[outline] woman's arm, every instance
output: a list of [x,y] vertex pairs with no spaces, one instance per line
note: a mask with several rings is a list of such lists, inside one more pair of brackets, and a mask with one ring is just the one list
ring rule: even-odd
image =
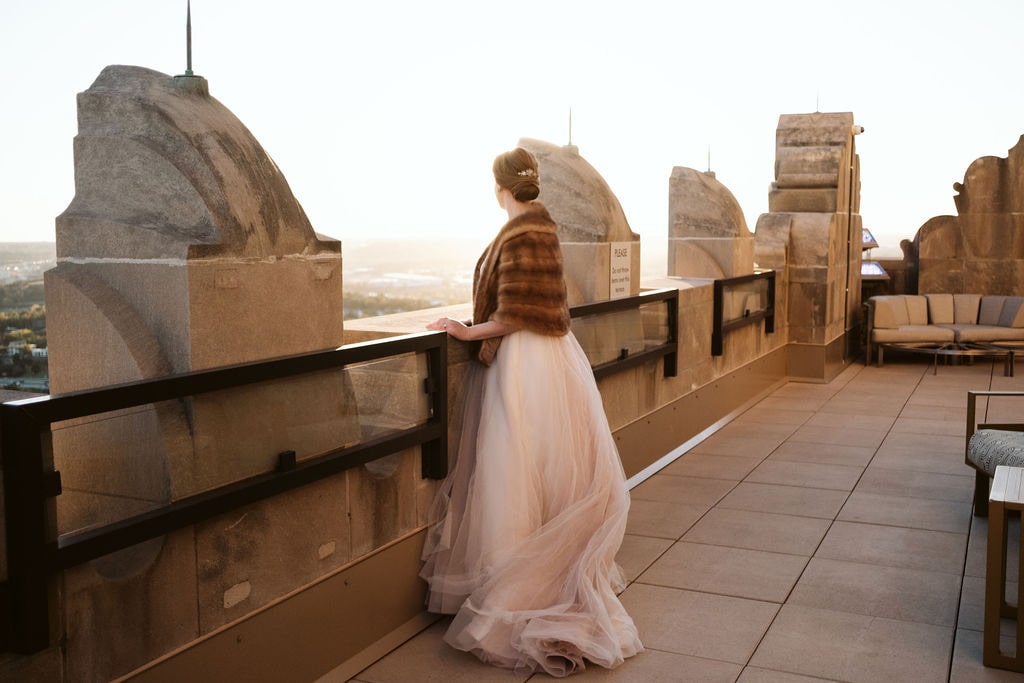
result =
[[472,341],[507,335],[519,328],[492,320],[479,324],[467,325],[459,321],[444,317],[428,325],[427,328],[432,330],[445,331],[453,337],[462,341]]

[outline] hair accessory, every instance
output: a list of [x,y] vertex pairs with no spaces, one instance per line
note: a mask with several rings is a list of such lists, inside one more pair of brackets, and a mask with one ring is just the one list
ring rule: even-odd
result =
[[536,171],[533,169],[525,169],[516,173],[517,176],[524,177],[528,177],[536,175]]

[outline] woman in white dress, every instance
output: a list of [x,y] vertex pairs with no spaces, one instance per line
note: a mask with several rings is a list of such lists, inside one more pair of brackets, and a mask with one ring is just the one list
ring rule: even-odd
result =
[[585,660],[610,669],[643,649],[635,625],[616,596],[625,583],[614,558],[624,534],[629,503],[624,474],[589,362],[571,332],[556,224],[537,199],[540,189],[535,157],[521,147],[495,158],[496,197],[509,219],[479,259],[474,276],[474,316],[469,324],[443,317],[427,327],[473,343],[475,358],[463,389],[463,420],[456,461],[435,502],[437,521],[430,529],[424,550],[423,578],[429,583],[428,610],[455,616],[445,636],[446,642],[497,666],[564,676],[585,669]]

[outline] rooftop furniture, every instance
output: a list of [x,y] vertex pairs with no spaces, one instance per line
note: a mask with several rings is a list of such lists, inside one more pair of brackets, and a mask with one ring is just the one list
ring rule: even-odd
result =
[[[983,641],[983,665],[1024,673],[1024,610],[1015,605],[1008,604],[1006,597],[1008,529],[1008,517],[1011,512],[1024,510],[1024,468],[1000,465],[996,468],[989,500],[990,514],[988,526]],[[1016,623],[1015,644],[1011,654],[1000,651],[1001,618],[1013,619]],[[1024,566],[1024,544],[1018,550],[1022,554],[1020,561]],[[1015,593],[1024,595],[1019,588],[1022,576],[1018,576],[1018,587]]]
[[878,364],[882,366],[884,348],[931,345],[946,349],[946,353],[955,355],[958,347],[965,351],[1002,347],[1006,348],[1008,368],[1013,366],[1008,354],[1016,347],[1024,349],[1024,297],[1016,296],[941,293],[921,295],[882,295],[871,297],[867,302],[866,365],[871,363],[873,353],[877,348]]
[[967,392],[967,420],[965,446],[965,463],[975,470],[974,516],[984,517],[988,515],[989,491],[989,479],[994,476],[998,466],[1024,467],[1024,421],[1011,423],[978,423],[977,399],[994,397],[1019,398],[1024,397],[1024,391],[994,391],[972,390]]

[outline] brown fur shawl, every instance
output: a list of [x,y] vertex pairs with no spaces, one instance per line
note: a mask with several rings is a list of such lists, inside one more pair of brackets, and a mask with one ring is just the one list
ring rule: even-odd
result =
[[[479,323],[491,320],[550,336],[563,336],[569,331],[570,321],[557,226],[543,205],[533,201],[530,210],[508,221],[480,257],[474,272],[473,299],[474,303],[473,322]],[[502,337],[494,337],[481,342],[477,356],[484,365],[491,365]]]

